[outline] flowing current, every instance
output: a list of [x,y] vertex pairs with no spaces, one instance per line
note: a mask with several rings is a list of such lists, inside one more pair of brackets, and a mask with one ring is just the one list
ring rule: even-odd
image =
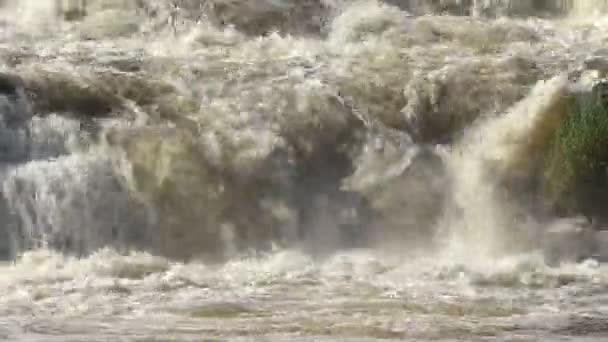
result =
[[[532,176],[556,127],[567,114],[567,96],[584,96],[608,71],[608,1],[598,0],[401,0],[178,0],[92,0],[86,1],[0,0],[0,327],[1,341],[428,341],[605,341],[608,337],[608,267],[602,263],[608,251],[592,247],[582,220],[555,216],[535,194]],[[602,241],[601,231],[590,240]]]

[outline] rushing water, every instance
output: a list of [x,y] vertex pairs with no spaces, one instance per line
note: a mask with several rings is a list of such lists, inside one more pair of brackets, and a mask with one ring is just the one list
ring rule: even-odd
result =
[[537,197],[529,181],[546,143],[566,113],[565,97],[571,93],[584,94],[608,71],[606,1],[458,0],[426,1],[273,0],[79,1],[1,0],[0,47],[0,190],[0,341],[370,341],[374,340],[449,341],[605,341],[608,337],[608,267],[588,256],[608,254],[589,242],[607,240],[576,218],[556,218]]

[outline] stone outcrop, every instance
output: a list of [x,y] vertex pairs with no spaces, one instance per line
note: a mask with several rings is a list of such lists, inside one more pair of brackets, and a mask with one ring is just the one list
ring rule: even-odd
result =
[[210,20],[220,26],[232,25],[241,32],[256,36],[277,32],[284,34],[320,34],[330,14],[330,9],[320,0],[290,0],[281,2],[265,0],[209,0],[205,10]]
[[[453,139],[482,114],[499,113],[523,98],[539,76],[539,71],[530,60],[514,58],[501,61],[481,61],[477,63],[468,62],[462,65],[456,65],[433,72],[412,82],[405,90],[407,104],[402,110],[408,129],[418,141],[427,142],[447,142]],[[496,92],[496,86],[502,90]]]

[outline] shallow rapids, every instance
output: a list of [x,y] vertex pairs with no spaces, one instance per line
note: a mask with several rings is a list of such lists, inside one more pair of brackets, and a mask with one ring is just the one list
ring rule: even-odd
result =
[[602,341],[605,328],[607,270],[594,263],[565,265],[559,269],[548,269],[537,255],[521,256],[488,263],[478,260],[469,265],[423,258],[415,261],[390,263],[386,257],[363,251],[339,253],[322,262],[315,262],[309,256],[293,251],[282,251],[251,258],[235,259],[217,268],[199,263],[179,264],[145,254],[119,255],[105,249],[86,259],[78,260],[43,251],[29,254],[17,265],[3,268],[0,334],[9,341],[103,341],[116,339],[130,341],[194,341],[207,340],[253,341],[257,340],[338,341],[409,340],[471,341],[502,340],[536,341],[540,335],[545,341]]
[[608,239],[601,222],[559,215],[538,197],[535,175],[555,131],[568,116],[568,98],[588,99],[608,73],[608,4],[604,1],[476,1],[275,0],[81,1],[0,0],[0,340],[15,341],[403,341],[604,341],[608,336]]

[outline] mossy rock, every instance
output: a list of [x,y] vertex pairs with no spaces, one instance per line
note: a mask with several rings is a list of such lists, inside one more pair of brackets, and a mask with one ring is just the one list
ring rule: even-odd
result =
[[605,102],[597,100],[586,101],[572,97],[569,102],[570,114],[557,130],[553,139],[547,151],[543,175],[543,192],[547,199],[560,211],[565,214],[581,213],[592,216],[607,216],[602,207],[608,198],[608,107]]
[[74,9],[69,9],[63,12],[63,16],[64,20],[69,21],[78,21],[83,19],[87,14],[85,10],[78,8],[72,8]]

